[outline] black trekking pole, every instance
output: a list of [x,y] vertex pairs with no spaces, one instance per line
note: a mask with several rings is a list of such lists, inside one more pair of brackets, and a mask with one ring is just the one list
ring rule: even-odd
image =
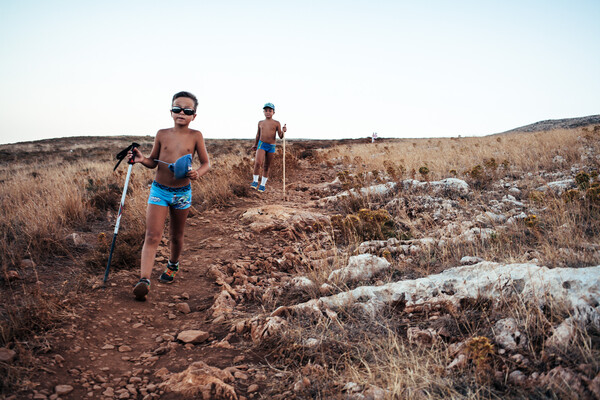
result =
[[[121,219],[129,181],[132,169],[134,156],[133,154],[131,158],[128,162],[129,165],[121,200],[112,241],[109,255],[105,273],[103,283],[106,284],[108,277],[110,269],[111,261],[119,228],[120,222]],[[139,147],[139,144],[134,142],[129,146],[125,149],[118,153],[116,157],[118,161],[113,170],[114,172],[121,162],[127,155],[130,150],[133,151],[133,149]]]

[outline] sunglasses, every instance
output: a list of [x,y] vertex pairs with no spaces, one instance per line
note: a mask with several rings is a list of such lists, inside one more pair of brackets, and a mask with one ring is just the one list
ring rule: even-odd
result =
[[194,115],[195,111],[194,109],[185,108],[185,109],[175,106],[173,108],[172,106],[171,112],[178,114],[182,112],[183,111],[185,115],[192,116],[190,115]]

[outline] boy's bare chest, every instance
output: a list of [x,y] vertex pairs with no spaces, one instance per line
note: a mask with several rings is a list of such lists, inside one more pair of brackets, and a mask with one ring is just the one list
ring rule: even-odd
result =
[[275,128],[277,124],[275,121],[271,120],[264,120],[259,122],[262,129],[275,129]]
[[260,124],[261,134],[272,135],[276,134],[276,129],[277,125],[275,122],[271,121],[261,121]]
[[175,137],[171,137],[167,138],[161,143],[160,154],[159,156],[162,161],[169,162],[174,162],[178,158],[186,154],[193,154],[195,148],[196,142],[195,137],[185,136],[179,136]]

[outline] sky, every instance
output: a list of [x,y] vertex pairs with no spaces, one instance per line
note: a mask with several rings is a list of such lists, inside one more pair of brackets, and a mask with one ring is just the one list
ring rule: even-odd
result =
[[332,139],[366,137],[377,131],[379,137],[423,137],[480,136],[501,132],[538,121],[600,114],[600,0],[407,1],[403,0],[288,1],[266,2],[240,1],[168,1],[0,0],[0,144],[73,136],[154,135],[158,129],[174,126],[169,111],[173,94],[184,89],[199,97],[198,115],[190,126],[203,132],[205,138],[255,138],[264,103],[275,103],[275,119],[287,125],[289,138]]

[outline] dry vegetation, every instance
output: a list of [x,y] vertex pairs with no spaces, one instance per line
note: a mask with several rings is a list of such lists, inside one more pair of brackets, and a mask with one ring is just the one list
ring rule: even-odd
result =
[[[344,190],[412,178],[426,182],[455,177],[465,180],[473,190],[471,198],[451,198],[474,218],[499,198],[493,190],[518,181],[519,200],[529,202],[528,215],[518,223],[494,233],[489,239],[443,245],[405,260],[389,253],[379,254],[392,262],[392,272],[376,277],[376,281],[341,284],[337,292],[363,284],[379,284],[429,275],[457,265],[465,255],[503,263],[533,261],[549,267],[582,267],[600,264],[599,243],[600,190],[598,185],[600,126],[577,129],[471,138],[383,140],[378,143],[328,144],[301,142],[290,145],[286,168],[301,171],[307,163],[335,172]],[[550,324],[567,316],[559,305],[542,311],[514,297],[493,305],[485,301],[466,304],[458,313],[444,309],[415,311],[409,315],[399,305],[373,321],[350,310],[331,320],[290,317],[288,334],[256,345],[279,372],[278,382],[265,397],[284,398],[301,373],[312,381],[310,390],[293,392],[299,398],[351,398],[355,387],[384,390],[381,398],[569,398],[572,393],[560,386],[541,389],[519,386],[509,380],[508,373],[520,361],[500,353],[490,341],[492,325],[501,316],[511,315],[525,327],[529,345],[522,353],[529,360],[522,370],[546,372],[556,366],[587,369],[591,379],[600,371],[600,332],[592,329],[579,332],[577,340],[562,349],[544,348]],[[152,138],[104,138],[102,150],[90,138],[63,139],[58,149],[53,141],[0,146],[3,160],[0,165],[0,209],[1,263],[0,347],[20,348],[22,354],[44,352],[43,332],[69,314],[69,304],[86,285],[103,272],[125,173],[123,166],[113,174],[113,155],[135,139],[149,152]],[[299,238],[295,244],[301,253],[323,250],[334,256],[326,263],[297,269],[320,287],[332,271],[345,265],[362,241],[395,237],[401,240],[434,237],[446,223],[423,204],[424,193],[403,191],[399,188],[385,195],[351,196],[327,208],[332,222],[314,237]],[[208,141],[213,170],[194,186],[194,211],[227,206],[231,199],[247,196],[251,161],[247,152],[251,141]],[[113,266],[136,269],[143,240],[146,188],[152,181],[152,170],[134,169]],[[19,365],[0,364],[0,392],[8,393],[34,368],[22,357]],[[408,341],[408,327],[426,328],[438,324],[450,333],[427,347]],[[536,190],[547,182],[576,176],[578,187],[560,195]],[[445,368],[453,358],[451,345],[466,342],[468,367],[459,371]],[[260,304],[268,311],[285,302],[275,297]],[[296,302],[321,296],[317,290],[290,298]],[[318,347],[302,345],[307,338],[318,339]],[[272,176],[280,175],[281,159],[277,158]],[[15,271],[22,279],[10,278]],[[395,196],[403,201],[390,202]]]

